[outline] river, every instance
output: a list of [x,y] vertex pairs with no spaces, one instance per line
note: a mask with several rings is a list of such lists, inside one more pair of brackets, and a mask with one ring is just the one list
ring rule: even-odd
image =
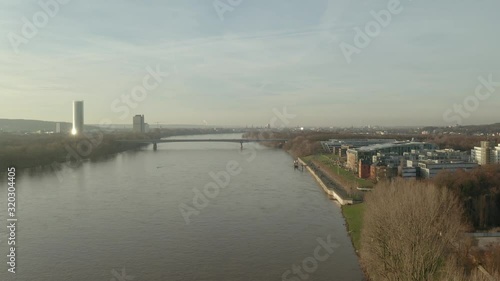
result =
[[[6,225],[0,228],[1,269],[0,280],[45,281],[91,280],[96,281],[211,280],[215,281],[236,280],[363,280],[362,272],[347,233],[339,206],[329,199],[308,173],[293,170],[291,157],[283,151],[249,143],[240,151],[240,143],[162,143],[155,152],[151,146],[140,150],[122,153],[104,160],[83,163],[79,168],[65,168],[57,172],[31,173],[17,172],[16,274],[7,272],[7,185],[4,173],[0,186],[0,221]],[[240,134],[180,137],[185,138],[241,138]]]

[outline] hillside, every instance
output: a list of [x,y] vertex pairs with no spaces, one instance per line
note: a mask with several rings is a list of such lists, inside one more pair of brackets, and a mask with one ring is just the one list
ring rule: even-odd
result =
[[469,135],[480,134],[489,134],[496,133],[500,132],[500,123],[494,123],[496,124],[473,125],[460,126],[448,127],[441,127],[429,126],[422,128],[422,130],[432,132],[438,133],[447,132],[451,132]]
[[[55,131],[57,122],[49,121],[32,120],[18,119],[0,119],[0,132],[35,132],[40,130],[45,131]],[[61,124],[61,128],[63,132],[66,127],[68,132],[72,126],[72,124],[68,122],[59,122]],[[89,126],[84,127],[90,129],[95,127]]]

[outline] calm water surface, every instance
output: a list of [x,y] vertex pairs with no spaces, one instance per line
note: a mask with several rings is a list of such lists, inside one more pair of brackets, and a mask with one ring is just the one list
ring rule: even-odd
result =
[[[158,145],[158,151],[153,151],[151,146],[139,151],[123,153],[109,159],[92,163],[88,162],[75,169],[66,168],[58,172],[62,182],[53,172],[31,175],[18,173],[17,186],[18,221],[17,240],[17,271],[15,275],[7,272],[7,230],[5,226],[0,228],[1,269],[0,280],[46,281],[90,280],[94,281],[207,280],[282,280],[282,275],[289,270],[288,280],[362,280],[361,270],[347,234],[339,207],[324,194],[308,173],[293,170],[291,157],[282,151],[246,143],[242,152],[239,143],[169,143]],[[229,178],[229,184],[217,192],[212,188],[212,198],[198,198],[197,206],[193,205],[196,190],[202,191],[207,184],[216,186],[210,174],[228,170],[228,163],[235,172]],[[322,262],[314,258],[314,251],[321,245],[317,239],[327,240],[328,235],[335,246],[331,255],[321,248]],[[1,205],[0,220],[6,225],[6,209],[7,187],[4,174],[0,190]],[[188,138],[240,138],[242,135],[214,135],[210,136],[192,136]],[[180,210],[180,205],[189,215],[189,225]],[[294,264],[301,271],[302,277],[292,272]],[[304,259],[308,272],[302,267]]]

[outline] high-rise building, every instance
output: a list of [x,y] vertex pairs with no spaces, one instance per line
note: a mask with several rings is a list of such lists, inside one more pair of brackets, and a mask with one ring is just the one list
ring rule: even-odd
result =
[[136,132],[141,133],[145,133],[146,126],[145,125],[144,119],[144,115],[135,115],[133,118],[133,131]]
[[73,124],[72,133],[73,135],[77,135],[82,133],[84,128],[84,105],[83,101],[73,101]]

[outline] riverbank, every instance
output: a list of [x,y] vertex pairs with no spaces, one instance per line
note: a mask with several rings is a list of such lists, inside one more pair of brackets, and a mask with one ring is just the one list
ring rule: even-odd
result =
[[362,221],[364,209],[364,203],[358,203],[360,204],[348,205],[342,206],[342,213],[346,222],[346,228],[351,239],[353,245],[357,253],[359,254],[360,246],[361,231],[362,227]]
[[[321,176],[317,174],[318,172],[313,170],[305,161],[300,158],[298,158],[299,163],[305,166],[308,171],[323,190],[330,197],[334,199],[339,203],[341,207],[342,213],[344,217],[346,225],[346,229],[351,239],[352,244],[358,254],[360,247],[360,240],[363,214],[364,206],[361,202],[357,202],[350,198],[346,197],[345,191],[339,187],[335,189],[329,188],[324,181],[324,177],[330,177],[330,174],[322,174]],[[335,180],[330,178],[330,180]]]
[[[337,165],[335,166],[336,170],[334,171],[334,166],[330,164],[336,159],[329,159],[328,156],[320,155],[316,157],[322,150],[317,139],[310,139],[305,136],[290,138],[290,135],[265,132],[247,132],[243,137],[264,139],[269,138],[289,138],[291,139],[281,148],[295,159],[298,159],[302,165],[306,165],[309,161],[317,163],[322,172],[326,177],[322,179],[310,166],[304,166],[313,177],[318,184],[328,196],[338,201],[344,218],[346,229],[350,237],[351,242],[359,258],[360,241],[364,206],[360,200],[356,201],[346,195],[349,189],[352,193],[354,186],[368,187],[372,187],[373,183],[365,180],[356,178],[350,173]],[[278,148],[274,143],[264,143],[261,145]],[[328,188],[326,181],[333,183],[336,188]],[[357,185],[349,186],[353,183],[357,183]]]
[[304,161],[300,158],[297,159],[301,165],[305,166],[306,170],[310,173],[323,190],[326,193],[333,198],[342,205],[353,204],[353,199],[348,197],[346,193],[342,189],[335,185],[335,183],[331,181],[324,183],[325,175],[318,171],[314,169]]
[[[362,222],[364,208],[364,204],[360,202],[355,202],[352,198],[348,198],[346,195],[345,187],[338,187],[339,183],[328,174],[323,173],[321,170],[314,170],[303,160],[299,156],[298,160],[300,165],[304,165],[307,170],[327,195],[339,203],[344,220],[346,232],[347,232],[361,268],[366,279],[367,274],[361,265],[360,252],[360,246]],[[324,181],[326,178],[330,184],[335,183],[335,188],[329,188]],[[311,161],[308,162],[313,165]],[[318,175],[319,172],[322,175]]]
[[146,136],[135,134],[105,134],[101,132],[90,132],[81,136],[72,136],[60,134],[44,135],[20,135],[4,134],[0,135],[0,157],[2,160],[0,164],[0,174],[9,167],[13,166],[19,169],[41,168],[68,162],[80,162],[86,160],[95,160],[111,156],[124,151],[138,149],[145,144],[121,143],[116,142],[117,139],[129,139],[146,138]]
[[[138,149],[148,144],[117,142],[117,140],[157,139],[174,136],[210,134],[214,133],[214,129],[187,129],[177,128],[175,129],[158,129],[146,134],[123,131],[102,131],[96,130],[83,133],[81,136],[74,136],[60,133],[46,134],[40,134],[0,133],[0,174],[4,173],[7,169],[7,167],[14,166],[19,169],[38,169],[68,162],[80,162],[84,160],[96,160],[112,156],[125,151]],[[222,133],[233,132],[233,130],[225,129],[218,129],[215,133]]]
[[339,182],[345,187],[346,191],[354,189],[358,187],[367,188],[371,188],[375,185],[372,181],[365,179],[360,178],[351,171],[348,170],[340,165],[340,161],[345,161],[345,159],[340,159],[337,155],[321,153],[323,154],[314,155],[312,161],[314,162],[325,170],[328,175],[334,179]]

